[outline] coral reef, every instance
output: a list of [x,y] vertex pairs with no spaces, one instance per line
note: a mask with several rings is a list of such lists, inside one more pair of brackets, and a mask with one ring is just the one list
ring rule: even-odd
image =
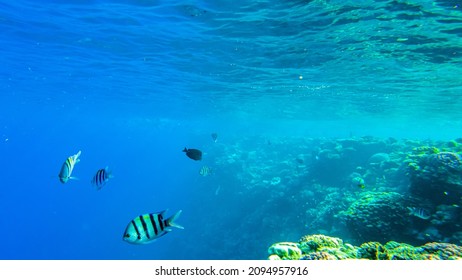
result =
[[[377,242],[366,242],[359,246],[354,246],[344,242],[338,238],[321,235],[309,235],[301,238],[298,243],[289,243],[285,242],[273,244],[268,250],[269,255],[268,259],[275,260],[334,260],[357,259],[380,260],[451,260],[462,259],[462,247],[454,244],[433,242],[425,244],[422,246],[415,247],[408,244],[391,241],[384,244]],[[274,249],[286,246],[286,244],[290,244],[290,248],[298,247],[298,250],[290,249],[297,252],[296,254],[287,253],[287,250],[282,250]]]
[[277,243],[272,246],[268,249],[268,253],[273,256],[276,254],[277,258],[273,257],[273,259],[289,260],[298,259],[301,257],[302,253],[301,249],[299,248],[297,243],[289,242],[280,242],[282,243]]
[[423,153],[419,153],[416,155],[410,155],[407,162],[409,168],[410,186],[410,192],[415,195],[429,198],[436,204],[444,203],[448,204],[457,202],[447,195],[450,191],[454,194],[453,198],[460,197],[462,194],[462,161],[460,156],[456,153],[447,151],[443,152],[439,152],[436,148],[434,151]]
[[386,153],[377,153],[373,155],[368,159],[368,164],[372,167],[378,168],[382,168],[384,164],[390,160],[390,158],[388,154]]
[[[213,212],[209,231],[224,225],[226,220],[233,225],[224,240],[223,246],[231,250],[237,246],[245,252],[260,252],[261,241],[270,245],[276,240],[294,240],[301,234],[321,234],[337,236],[352,244],[359,244],[371,241],[384,243],[390,240],[404,242],[414,246],[429,242],[447,242],[462,246],[462,138],[448,141],[418,140],[366,137],[353,137],[341,139],[294,137],[266,137],[261,135],[252,137],[236,137],[227,144],[223,142],[213,143],[207,151],[209,163],[214,169],[214,176],[208,180],[200,180],[197,187],[203,200],[215,200],[219,206]],[[333,258],[328,251],[303,253],[303,257],[307,259],[326,259]],[[360,254],[371,254],[377,251],[381,259],[382,247],[371,244]],[[210,208],[198,208],[196,215],[210,214]],[[213,235],[206,230],[204,235],[213,239]],[[257,253],[251,258],[262,258]],[[286,251],[289,257],[293,251]],[[338,251],[336,259],[342,255]]]
[[365,192],[360,195],[359,199],[353,202],[348,209],[339,213],[339,218],[343,219],[352,234],[360,243],[371,239],[381,241],[385,241],[402,235],[404,230],[409,223],[409,212],[406,207],[409,202],[404,195],[394,192]]

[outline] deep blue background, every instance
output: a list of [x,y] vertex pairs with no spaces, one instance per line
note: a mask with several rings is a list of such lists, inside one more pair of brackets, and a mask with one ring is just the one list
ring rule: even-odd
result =
[[[447,21],[461,17],[460,8],[439,0],[434,8],[421,2],[397,7],[392,1],[338,3],[331,1],[273,1],[254,3],[250,1],[156,1],[0,1],[0,202],[0,259],[154,259],[265,258],[268,244],[261,244],[258,252],[241,250],[207,254],[211,250],[221,251],[219,238],[246,215],[238,209],[253,209],[232,197],[226,204],[213,196],[217,186],[230,180],[226,177],[205,181],[197,172],[203,164],[213,164],[211,132],[219,132],[219,145],[233,145],[240,139],[251,139],[245,149],[251,150],[261,144],[258,137],[344,137],[370,135],[381,137],[449,139],[461,136],[461,63],[460,30]],[[177,222],[186,228],[175,230],[149,246],[134,246],[121,241],[125,226],[135,215],[169,209],[167,216],[182,208],[183,213]],[[239,217],[225,216],[216,230],[216,241],[200,233],[210,221],[204,209],[214,212],[224,205],[234,205],[225,211],[239,213]],[[57,176],[63,161],[78,151],[82,151],[81,162],[76,165],[73,175],[80,179],[62,185]],[[94,172],[106,166],[113,171],[114,177],[99,193],[89,184]],[[205,153],[202,163],[191,161],[181,152],[184,147],[201,148]],[[233,236],[237,240],[244,235],[238,232]],[[209,191],[211,196],[197,195]],[[304,233],[295,233],[291,239]]]

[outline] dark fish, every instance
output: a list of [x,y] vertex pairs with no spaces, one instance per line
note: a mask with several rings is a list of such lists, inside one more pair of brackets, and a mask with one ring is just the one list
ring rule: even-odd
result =
[[98,170],[94,176],[91,182],[96,188],[98,190],[99,190],[107,183],[109,179],[113,177],[111,173],[108,169],[108,167],[106,167],[106,168]]
[[178,218],[182,211],[181,210],[176,213],[171,217],[165,220],[163,216],[166,210],[158,213],[144,214],[136,217],[128,224],[126,228],[123,236],[123,240],[129,243],[136,244],[147,244],[152,242],[156,239],[166,234],[172,230],[171,228],[174,227],[184,229],[181,225],[175,224],[175,220]]
[[202,152],[200,150],[196,149],[190,149],[184,148],[183,152],[185,152],[188,157],[194,160],[201,160],[202,158]]
[[214,142],[217,142],[218,134],[216,133],[212,133],[211,136]]
[[78,153],[72,156],[68,157],[62,166],[60,172],[58,176],[60,180],[60,182],[64,184],[65,183],[70,179],[76,179],[75,177],[71,177],[75,164],[79,162],[80,161],[79,156],[81,155],[81,151],[78,152]]

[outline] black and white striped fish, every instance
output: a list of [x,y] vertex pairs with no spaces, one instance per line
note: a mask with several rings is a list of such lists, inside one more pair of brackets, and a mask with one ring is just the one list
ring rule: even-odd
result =
[[413,216],[417,217],[421,219],[428,220],[431,216],[431,215],[428,210],[422,208],[414,207],[407,207],[409,211],[409,214]]
[[208,176],[212,173],[212,169],[210,167],[206,166],[202,166],[199,172],[200,175],[204,177]]
[[93,178],[91,182],[93,186],[95,186],[97,190],[99,190],[107,183],[109,179],[113,177],[111,172],[108,169],[108,167],[103,168],[105,169],[101,169],[97,171]]
[[157,213],[145,214],[138,216],[131,221],[127,226],[124,233],[123,240],[129,243],[136,244],[147,244],[152,242],[156,239],[166,234],[171,231],[173,227],[184,229],[183,227],[175,223],[175,220],[178,218],[182,211],[180,210],[171,217],[165,220],[163,216],[166,210]]
[[75,164],[79,162],[80,161],[79,156],[81,155],[81,151],[78,152],[78,153],[72,156],[68,157],[62,166],[58,176],[61,183],[65,183],[70,179],[76,179],[75,177],[71,177]]

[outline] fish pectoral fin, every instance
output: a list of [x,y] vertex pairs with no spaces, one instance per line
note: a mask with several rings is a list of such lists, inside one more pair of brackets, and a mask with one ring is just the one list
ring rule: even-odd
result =
[[173,224],[170,224],[170,226],[180,229],[184,229],[184,227],[175,223],[171,223]]

